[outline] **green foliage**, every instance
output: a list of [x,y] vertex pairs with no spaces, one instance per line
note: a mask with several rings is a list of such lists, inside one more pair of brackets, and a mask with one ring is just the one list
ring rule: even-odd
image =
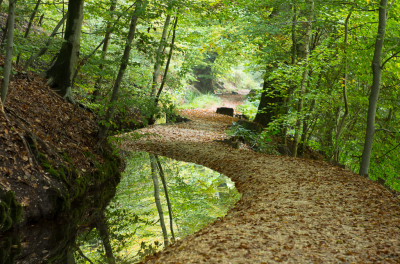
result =
[[[119,263],[131,263],[140,259],[146,255],[162,248],[161,240],[163,241],[156,207],[154,203],[154,191],[150,171],[149,156],[145,153],[133,153],[126,157],[127,166],[116,195],[111,202],[106,212],[113,250]],[[239,199],[239,194],[233,187],[232,183],[225,177],[221,178],[220,174],[198,165],[179,162],[164,158],[160,158],[165,175],[173,212],[175,236],[181,238],[198,230],[205,225],[226,214],[227,210]],[[91,232],[87,237],[87,241],[81,247],[85,254],[93,260],[99,261],[104,260],[104,250],[98,242],[98,236],[97,232]],[[169,230],[169,217],[163,189],[161,187],[160,194],[166,223]],[[222,181],[228,182],[228,188],[221,190],[217,187]],[[218,192],[225,192],[224,199],[218,199]]]
[[196,93],[189,91],[185,96],[186,103],[180,106],[178,106],[178,108],[185,109],[203,109],[212,107],[214,105],[219,104],[221,103],[221,99],[213,94],[202,94],[200,95]]
[[233,126],[227,131],[227,135],[238,138],[243,141],[247,144],[254,150],[261,153],[272,154],[277,154],[276,150],[276,146],[272,145],[272,136],[271,132],[264,130],[261,134],[257,134],[245,128],[237,123],[233,123]]
[[236,111],[239,112],[243,113],[246,116],[251,119],[254,119],[257,113],[258,107],[258,102],[246,100],[244,103],[236,107]]

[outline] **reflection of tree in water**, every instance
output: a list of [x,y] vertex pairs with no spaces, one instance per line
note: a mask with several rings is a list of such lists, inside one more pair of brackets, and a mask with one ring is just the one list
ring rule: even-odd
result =
[[119,176],[93,187],[75,203],[71,204],[70,210],[63,212],[61,216],[55,221],[42,221],[36,224],[18,228],[5,233],[0,236],[0,255],[2,263],[34,263],[74,263],[69,261],[75,259],[74,254],[79,254],[79,250],[80,239],[76,240],[79,235],[87,235],[96,225],[96,216],[101,214],[105,209],[116,192],[116,187],[120,180]]
[[[206,225],[225,215],[229,207],[233,205],[238,199],[238,193],[233,188],[233,184],[225,176],[199,165],[186,163],[155,156],[151,158],[154,173],[152,173],[152,164],[147,153],[132,153],[127,156],[127,167],[116,194],[105,213],[110,232],[110,240],[116,263],[124,263],[137,261],[162,249],[166,245],[162,229],[164,229],[169,243],[174,241],[174,237],[178,239],[197,231]],[[84,254],[94,262],[105,261],[106,251],[102,243],[98,243],[100,237],[98,231],[94,229],[88,237],[81,236],[81,248]],[[163,228],[160,227],[160,215],[155,202],[153,176],[157,177],[159,191],[158,195],[164,221]],[[162,180],[163,175],[166,184],[160,184],[158,179]],[[80,256],[77,263],[84,263]],[[166,193],[170,201],[170,206],[168,206]],[[225,184],[223,188],[218,188],[221,183]],[[171,226],[174,232],[174,236],[171,231]]]

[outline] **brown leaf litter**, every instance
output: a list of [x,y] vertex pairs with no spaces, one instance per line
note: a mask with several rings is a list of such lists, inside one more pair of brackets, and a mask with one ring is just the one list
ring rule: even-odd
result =
[[338,168],[324,162],[281,156],[265,155],[242,149],[233,149],[212,140],[224,138],[223,130],[232,120],[223,116],[219,116],[209,111],[186,110],[181,113],[194,121],[182,124],[155,126],[141,130],[142,138],[135,140],[126,138],[119,147],[127,151],[143,151],[187,162],[192,162],[206,166],[231,178],[242,197],[235,207],[230,210],[227,215],[196,233],[186,237],[152,256],[147,257],[142,263],[298,263],[400,263],[400,211],[399,200],[395,199],[386,189],[374,182],[359,176],[350,171]]
[[[93,160],[103,164],[101,151],[97,146],[98,141],[97,134],[98,127],[94,115],[68,103],[47,86],[44,79],[30,72],[26,72],[21,68],[15,67],[16,74],[12,77],[7,98],[5,103],[4,112],[0,112],[0,188],[9,191],[14,191],[17,201],[24,205],[23,216],[24,221],[35,221],[45,218],[53,218],[55,209],[48,198],[54,188],[64,190],[61,182],[53,177],[41,167],[36,156],[41,152],[55,169],[61,164],[66,163],[64,159],[65,154],[72,160],[67,163],[72,163],[75,169],[80,173],[90,173],[97,170]],[[84,154],[91,152],[93,158],[89,158]],[[4,62],[4,58],[0,56],[0,67]],[[32,137],[36,142],[26,143]]]

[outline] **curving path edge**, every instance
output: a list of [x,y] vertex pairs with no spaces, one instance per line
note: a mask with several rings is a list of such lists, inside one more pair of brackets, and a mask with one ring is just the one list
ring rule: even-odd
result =
[[223,219],[218,220],[196,233],[188,236],[152,256],[147,257],[142,263],[333,263],[400,263],[400,210],[399,201],[393,198],[389,192],[379,185],[353,173],[322,162],[261,154],[241,149],[237,150],[211,140],[223,137],[223,128],[233,120],[222,122],[213,114],[204,113],[200,118],[189,111],[184,113],[194,121],[182,125],[156,126],[145,129],[140,133],[153,133],[158,134],[135,140],[125,138],[120,148],[127,151],[143,151],[187,162],[192,162],[208,167],[229,177],[233,180],[242,197]]

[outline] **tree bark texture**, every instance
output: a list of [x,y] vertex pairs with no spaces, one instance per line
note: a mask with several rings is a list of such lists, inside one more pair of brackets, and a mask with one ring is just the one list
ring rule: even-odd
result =
[[135,36],[136,27],[138,18],[140,14],[144,11],[145,6],[142,6],[142,1],[138,0],[136,3],[136,7],[131,20],[130,27],[122,59],[121,64],[116,80],[114,84],[113,90],[110,102],[106,112],[106,114],[102,124],[100,126],[99,138],[106,138],[109,128],[110,121],[113,117],[115,110],[118,98],[119,89],[126,69],[128,65],[131,48],[131,44]]
[[84,0],[70,0],[68,6],[66,27],[64,40],[57,59],[53,66],[45,73],[45,77],[49,79],[48,83],[56,92],[69,101],[73,101],[71,90],[72,80],[77,66],[80,46],[80,40],[83,17],[83,12]]
[[[299,95],[298,109],[297,110],[299,116],[303,108],[303,96],[306,88],[309,70],[308,63],[310,45],[312,30],[312,25],[314,6],[314,1],[306,1],[310,6],[309,14],[308,19],[305,38],[304,43],[304,70],[301,83]],[[297,152],[300,133],[301,122],[301,118],[298,117],[295,128],[295,133],[292,150],[292,156],[295,157],[297,156]]]
[[369,103],[367,119],[367,126],[365,138],[364,149],[363,151],[359,174],[363,176],[368,175],[368,172],[370,161],[375,130],[375,119],[377,103],[378,102],[381,80],[382,71],[381,60],[384,43],[385,34],[387,18],[387,8],[388,0],[380,0],[379,15],[378,33],[376,37],[374,54],[371,67],[373,72],[373,81],[371,91],[369,98]]
[[165,195],[167,202],[169,214],[170,222],[170,229],[172,237],[172,241],[173,243],[175,242],[175,238],[173,226],[172,205],[171,207],[171,205],[168,193],[167,184],[166,185],[165,175],[163,171],[162,166],[157,155],[155,155],[155,159],[156,159],[159,171],[160,177],[162,181],[163,186]]
[[152,84],[151,97],[154,97],[156,94],[158,86],[158,78],[159,78],[162,61],[163,55],[163,51],[166,44],[166,40],[169,24],[170,24],[171,16],[168,14],[165,21],[164,25],[161,39],[157,50],[155,56],[156,57],[156,61],[154,67]]
[[159,185],[157,175],[157,164],[155,156],[153,154],[149,154],[150,158],[151,170],[152,177],[154,188],[154,195],[155,201],[159,216],[160,222],[160,224],[162,231],[164,239],[164,244],[165,248],[169,244],[167,230],[165,225],[164,216],[161,203],[160,200],[159,189]]
[[5,101],[7,94],[12,66],[13,47],[14,41],[14,28],[15,12],[16,0],[10,0],[9,3],[9,7],[7,23],[8,29],[7,48],[5,62],[3,72],[3,78],[1,88],[1,99],[3,106],[5,103]]
[[[104,61],[106,58],[110,41],[111,31],[111,27],[112,25],[110,21],[107,24],[105,37],[102,49],[102,60]],[[100,87],[103,80],[103,76],[102,72],[104,68],[104,62],[99,65],[100,74],[99,79],[98,77],[94,86],[94,91],[92,97],[92,102],[95,102],[100,93]],[[111,14],[111,18],[110,20],[114,19],[113,18],[112,12],[115,11],[117,2],[116,0],[112,0],[111,6],[110,9]]]

